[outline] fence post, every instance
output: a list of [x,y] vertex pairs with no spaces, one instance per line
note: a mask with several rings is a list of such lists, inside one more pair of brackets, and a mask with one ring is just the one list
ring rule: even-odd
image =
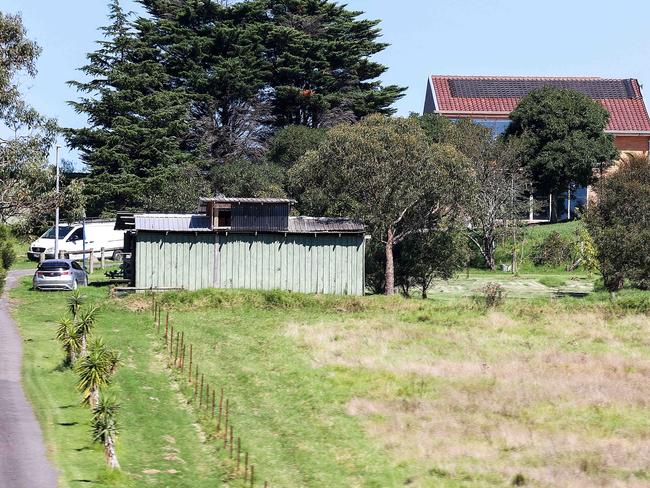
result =
[[190,344],[189,351],[189,358],[188,377],[188,382],[191,386],[192,380],[192,354],[193,348],[192,344]]
[[43,261],[45,260],[45,253],[44,251],[40,253],[39,258],[39,264],[44,262]]
[[244,482],[246,482],[248,478],[248,463],[249,455],[247,450],[244,455]]
[[100,266],[102,270],[105,269],[105,249],[103,246],[100,251]]
[[89,251],[89,274],[92,274],[94,271],[94,250],[92,247]]
[[237,470],[238,474],[240,470],[241,448],[241,439],[239,435],[237,438]]
[[214,419],[215,413],[215,390],[213,387],[212,392],[212,405],[211,414],[211,418]]
[[204,375],[202,372],[201,377],[200,389],[199,400],[199,407],[203,406],[202,405],[203,395],[204,379]]
[[169,340],[169,344],[166,344],[169,350],[169,354],[170,358],[171,358],[173,350],[174,329],[174,328],[172,324],[171,329],[171,331]]
[[251,488],[255,487],[254,486],[254,465],[251,464],[250,482],[250,484]]
[[217,426],[217,434],[220,430],[221,426],[222,414],[223,402],[224,390],[222,386],[221,391],[219,403],[219,410]]
[[180,332],[177,332],[176,343],[175,353],[174,358],[174,366],[176,366],[178,359],[179,352],[180,336]]
[[180,363],[180,367],[182,374],[184,371],[185,356],[186,350],[186,346],[187,345],[183,344],[182,353]]
[[234,434],[233,429],[234,431],[232,424],[230,427],[230,447],[229,456],[232,460],[233,456]]

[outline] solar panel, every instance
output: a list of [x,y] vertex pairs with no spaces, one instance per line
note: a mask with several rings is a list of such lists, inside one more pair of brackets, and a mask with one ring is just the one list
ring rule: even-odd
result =
[[610,80],[606,79],[590,80],[562,79],[550,80],[504,79],[451,79],[448,83],[453,97],[458,98],[521,98],[533,90],[546,86],[575,90],[593,99],[630,99],[637,98],[630,80]]

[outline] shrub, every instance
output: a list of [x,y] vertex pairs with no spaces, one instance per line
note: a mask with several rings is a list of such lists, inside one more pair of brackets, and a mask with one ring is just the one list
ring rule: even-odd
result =
[[8,227],[0,225],[0,268],[8,269],[12,266],[15,261],[16,257],[15,252],[13,246],[13,238],[10,231]]
[[644,157],[629,155],[620,164],[616,171],[602,179],[596,187],[597,200],[590,208],[586,217],[587,228],[593,239],[597,249],[597,255],[605,287],[612,292],[619,290],[623,287],[626,281],[635,287],[642,289],[650,288],[650,162]]
[[476,302],[486,308],[495,308],[503,304],[506,294],[504,287],[498,283],[494,282],[488,282],[480,291],[480,295],[474,297]]
[[556,267],[571,263],[572,251],[572,244],[558,232],[554,231],[545,237],[543,241],[534,247],[531,258],[535,266],[552,266]]

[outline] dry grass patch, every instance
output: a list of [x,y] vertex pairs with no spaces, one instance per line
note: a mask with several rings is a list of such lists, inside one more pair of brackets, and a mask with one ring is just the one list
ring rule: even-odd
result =
[[436,314],[425,310],[398,319],[393,315],[289,324],[285,333],[305,346],[315,366],[341,371],[347,369],[350,378],[360,377],[356,396],[347,403],[347,413],[363,420],[367,433],[397,462],[413,467],[412,486],[436,486],[444,481],[452,486],[490,486],[517,483],[548,487],[643,486],[650,485],[650,351],[646,346],[650,336],[650,320],[644,315],[615,316],[597,308],[575,312],[536,305],[469,316],[462,325],[449,325],[448,316],[435,320]]

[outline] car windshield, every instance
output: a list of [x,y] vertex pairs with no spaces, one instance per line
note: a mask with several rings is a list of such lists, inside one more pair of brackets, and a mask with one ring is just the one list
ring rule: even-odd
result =
[[[63,239],[73,228],[72,226],[59,226],[59,236],[58,234],[59,239]],[[52,227],[46,232],[41,236],[41,238],[50,239],[54,239],[56,236],[55,231],[55,227]]]
[[69,270],[70,268],[69,263],[62,261],[45,261],[38,266],[38,270],[44,271],[61,270]]

